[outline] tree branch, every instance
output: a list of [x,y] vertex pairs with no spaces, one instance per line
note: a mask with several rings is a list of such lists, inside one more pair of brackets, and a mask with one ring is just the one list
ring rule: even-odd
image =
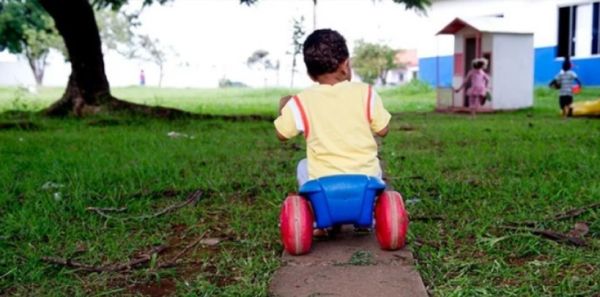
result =
[[170,260],[159,264],[157,268],[167,268],[172,267],[177,265],[177,261],[194,247],[199,244],[206,234],[208,232],[205,232],[202,234],[195,240],[186,246],[186,247]]
[[75,261],[71,259],[67,259],[55,257],[42,257],[43,261],[51,264],[64,266],[81,270],[88,272],[117,272],[126,271],[140,266],[150,261],[154,254],[160,254],[169,247],[163,245],[159,245],[161,246],[154,247],[149,251],[141,256],[130,261],[125,263],[117,263],[101,266],[95,266]]
[[[579,216],[586,212],[596,208],[600,208],[600,203],[595,203],[582,207],[568,210],[564,212],[556,214],[552,216],[546,216],[543,220],[546,222],[550,222],[564,220],[574,218]],[[510,224],[523,225],[527,226],[532,227],[539,223],[535,221],[525,221],[521,222],[515,222]]]
[[588,245],[584,239],[575,237],[569,236],[565,234],[557,232],[550,230],[546,230],[530,228],[519,227],[509,226],[499,226],[498,228],[509,230],[530,232],[530,233],[541,236],[545,238],[550,239],[557,242],[580,247]]

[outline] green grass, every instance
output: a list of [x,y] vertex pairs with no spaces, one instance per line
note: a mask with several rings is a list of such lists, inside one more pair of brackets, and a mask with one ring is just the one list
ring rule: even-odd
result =
[[[287,193],[295,190],[295,164],[304,155],[301,138],[282,145],[275,139],[271,123],[262,121],[184,120],[167,121],[143,118],[101,117],[56,120],[29,114],[0,114],[0,123],[28,120],[36,124],[38,129],[0,129],[0,294],[27,296],[130,296],[160,287],[177,296],[265,296],[270,278],[280,264],[277,219],[280,203]],[[600,293],[600,210],[590,211],[575,219],[546,223],[545,216],[598,201],[600,194],[600,119],[559,119],[555,93],[537,89],[535,109],[471,117],[431,113],[435,93],[408,88],[379,90],[389,109],[395,112],[390,134],[383,142],[383,155],[394,188],[402,193],[412,216],[445,216],[444,221],[414,221],[410,226],[409,245],[418,259],[417,267],[434,296],[593,296]],[[192,111],[220,114],[273,114],[279,97],[289,90],[181,90],[127,88],[114,90],[115,95],[138,102],[176,106]],[[43,263],[42,256],[66,257],[96,265],[127,261],[152,245],[167,244],[174,248],[158,256],[154,264],[170,258],[203,233],[206,238],[222,238],[218,246],[198,246],[175,268],[163,269],[143,268],[124,273],[87,273]],[[587,247],[571,247],[527,233],[498,229],[498,225],[522,220],[540,221],[540,227],[567,233],[577,221],[588,223]],[[61,94],[61,89],[45,89],[36,97],[11,89],[0,89],[0,109],[40,110]],[[107,219],[85,209],[89,207],[128,207],[124,213],[110,213],[117,218],[150,214],[184,200],[189,193],[199,188],[204,194],[199,203],[149,220]],[[577,100],[600,98],[600,89],[587,89]],[[169,131],[183,132],[194,138],[168,138]],[[50,181],[59,187],[43,187]]]
[[[280,97],[297,92],[297,89],[261,89],[239,88],[215,89],[183,89],[140,87],[113,88],[113,94],[118,97],[129,101],[151,105],[158,105],[178,108],[192,112],[207,114],[232,115],[247,114],[275,115],[278,102]],[[425,88],[419,84],[414,84],[401,88],[386,88],[379,91],[382,98],[384,98],[386,107],[393,112],[398,112],[407,110],[418,111],[428,111],[433,108],[435,95],[433,90]],[[0,88],[0,111],[13,110],[21,110],[38,111],[48,106],[62,95],[63,88],[41,88],[37,94],[30,94],[25,90],[13,88]]]

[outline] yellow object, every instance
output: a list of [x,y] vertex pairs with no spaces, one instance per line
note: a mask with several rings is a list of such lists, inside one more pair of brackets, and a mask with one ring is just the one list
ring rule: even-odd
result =
[[365,174],[373,176],[381,175],[381,170],[377,156],[377,145],[373,134],[382,130],[387,126],[391,118],[390,114],[384,107],[381,99],[372,87],[366,84],[345,81],[333,85],[318,85],[307,89],[301,92],[287,103],[282,110],[282,114],[274,122],[276,130],[286,138],[291,138],[302,132],[305,136],[307,145],[308,174],[310,179],[337,174]]
[[600,99],[592,101],[588,101],[576,102],[571,105],[572,111],[572,116],[600,116]]

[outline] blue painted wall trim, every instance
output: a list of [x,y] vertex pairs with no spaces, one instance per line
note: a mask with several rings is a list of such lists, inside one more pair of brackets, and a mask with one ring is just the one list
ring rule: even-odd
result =
[[[561,69],[562,64],[562,60],[556,59],[556,46],[535,49],[534,76],[534,81],[536,85],[547,85]],[[578,59],[578,58],[572,60],[574,66],[573,70],[577,73],[584,86],[600,86],[600,55],[594,57]],[[437,85],[437,57],[431,57],[429,58],[423,58],[419,60],[419,71],[420,79],[428,83],[433,86]],[[439,85],[445,87],[450,86],[452,82],[453,66],[453,56],[439,56]]]
[[[534,79],[536,85],[544,85],[549,83],[560,70],[562,66],[562,59],[558,60],[556,58],[556,47],[535,48],[535,68]],[[600,86],[600,56],[595,57],[585,58],[576,58],[572,60],[574,66],[573,70],[576,72],[583,85]]]
[[[442,56],[438,57],[434,57],[426,58],[419,59],[419,79],[428,83],[433,86],[440,86],[447,87],[451,86],[452,82],[453,65],[454,61],[453,56]],[[439,85],[438,83],[437,66],[439,62]]]

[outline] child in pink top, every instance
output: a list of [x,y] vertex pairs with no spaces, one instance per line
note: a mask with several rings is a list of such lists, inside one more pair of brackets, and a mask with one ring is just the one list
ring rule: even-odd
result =
[[469,107],[473,116],[478,109],[483,101],[484,103],[488,89],[489,81],[489,77],[484,71],[487,65],[487,61],[484,59],[474,59],[472,63],[473,69],[470,70],[465,78],[463,83],[460,88],[456,90],[457,94],[462,88],[463,90],[468,83],[470,85],[466,93],[469,99]]

